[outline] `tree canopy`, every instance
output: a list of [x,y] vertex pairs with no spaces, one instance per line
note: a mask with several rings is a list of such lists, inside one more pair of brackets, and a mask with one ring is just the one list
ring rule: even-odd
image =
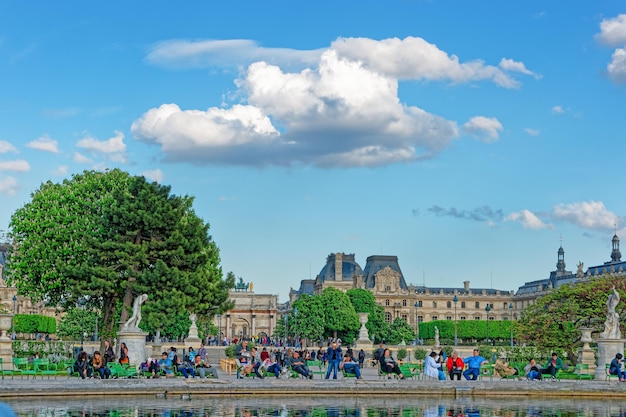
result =
[[[521,341],[543,347],[547,349],[563,349],[573,364],[576,360],[576,352],[581,336],[580,327],[589,326],[598,332],[602,331],[607,312],[606,304],[609,292],[614,284],[622,299],[626,293],[626,282],[623,278],[607,277],[598,277],[583,282],[561,286],[540,298],[533,304],[524,309],[518,322],[514,324],[515,332],[520,337]],[[617,305],[616,312],[623,318],[626,303],[622,302]]]
[[192,208],[193,197],[171,195],[170,188],[116,169],[104,172],[86,171],[58,184],[48,181],[33,193],[29,202],[13,214],[10,224],[12,243],[8,265],[10,282],[17,287],[19,292],[34,299],[65,307],[75,306],[80,297],[91,308],[100,309],[102,316],[102,334],[106,337],[113,336],[116,322],[126,320],[134,297],[145,292],[150,296],[144,307],[144,320],[147,327],[162,328],[180,313],[194,312],[199,315],[211,315],[227,307],[228,289],[234,284],[222,279],[218,249],[208,233],[209,225],[197,216]]
[[[369,313],[368,320],[366,325],[369,335],[374,337],[376,342],[388,339],[390,334],[390,325],[385,321],[384,308],[376,303],[375,295],[371,291],[364,289],[349,289],[346,293],[355,309],[356,313]],[[413,336],[405,340],[411,340],[415,337]]]

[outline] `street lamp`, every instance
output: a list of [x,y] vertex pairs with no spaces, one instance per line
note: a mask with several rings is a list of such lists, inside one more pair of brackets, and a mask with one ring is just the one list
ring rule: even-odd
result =
[[419,330],[418,313],[419,303],[417,300],[414,304],[415,310],[415,345],[419,344],[418,343],[419,337]]
[[456,294],[455,294],[453,298],[454,308],[454,346],[458,346],[457,324],[457,308],[458,298]]
[[486,327],[486,331],[487,343],[489,343],[489,312],[491,311],[491,307],[490,304],[487,304],[486,308],[485,308],[487,320]]
[[510,324],[509,322],[510,330],[510,346],[512,347],[514,346],[513,339],[513,329],[512,316],[513,304],[511,303],[509,303],[509,312]]
[[82,311],[81,324],[81,351],[83,351],[84,347],[84,328],[85,304],[85,300],[81,298],[78,301],[78,305],[81,309]]
[[13,312],[14,316],[12,318],[12,333],[11,337],[13,341],[14,340],[16,339],[15,334],[16,336],[15,327],[15,314],[17,314],[17,298],[16,294],[15,294],[12,299],[13,303]]
[[221,314],[217,314],[218,322],[218,330],[217,341],[216,345],[219,346],[222,344],[222,339],[221,334],[222,336],[221,325],[221,319],[222,315]]
[[286,315],[284,316],[285,328],[285,338],[284,345],[287,346],[288,334],[288,316]]
[[295,340],[295,346],[296,348],[300,348],[299,343],[299,339],[297,335],[296,327],[297,323],[297,318],[298,312],[297,308],[294,308],[294,322],[292,326],[293,328]]

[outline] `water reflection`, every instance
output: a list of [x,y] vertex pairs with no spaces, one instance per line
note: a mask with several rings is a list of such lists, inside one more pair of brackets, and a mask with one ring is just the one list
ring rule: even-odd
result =
[[201,417],[209,416],[224,417],[432,417],[626,417],[626,403],[622,401],[595,400],[529,399],[437,398],[388,398],[383,396],[379,398],[358,399],[342,397],[330,398],[301,397],[283,398],[195,398],[185,399],[124,397],[120,398],[44,400],[36,401],[31,399],[27,401],[11,400],[7,402],[20,417]]

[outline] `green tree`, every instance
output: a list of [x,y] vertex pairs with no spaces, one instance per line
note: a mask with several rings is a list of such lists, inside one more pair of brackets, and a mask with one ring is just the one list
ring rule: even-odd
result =
[[398,344],[403,341],[412,340],[415,336],[415,331],[406,321],[401,318],[396,318],[392,323],[390,327],[389,337],[388,342],[390,344]]
[[81,340],[81,334],[84,332],[86,336],[84,340],[89,340],[95,332],[96,320],[100,318],[98,314],[95,310],[89,309],[83,309],[79,307],[75,307],[67,310],[59,322],[57,330],[57,336],[62,339],[76,341]]
[[[363,289],[349,289],[346,293],[350,300],[354,308],[357,313],[369,313],[368,320],[366,325],[369,335],[375,337],[375,341],[376,343],[389,338],[390,325],[385,321],[384,308],[376,303],[375,295],[370,291]],[[413,337],[406,340],[411,340],[415,337]]]
[[116,323],[127,319],[134,296],[146,292],[150,297],[145,304],[144,325],[162,329],[158,322],[169,324],[163,317],[174,317],[191,312],[207,316],[226,305],[230,283],[222,279],[217,248],[208,233],[209,226],[192,211],[192,197],[171,195],[169,187],[147,182],[144,177],[133,177],[119,170],[102,172],[87,171],[59,184],[46,182],[32,196],[32,200],[13,214],[10,225],[13,243],[10,255],[10,279],[20,292],[37,300],[46,299],[51,305],[74,306],[79,297],[85,298],[88,308],[97,308],[102,313],[102,332],[105,337],[113,336]]
[[289,317],[289,329],[290,335],[309,339],[310,340],[317,341],[321,339],[324,333],[325,316],[321,313],[324,311],[321,298],[320,296],[314,296],[303,294],[298,300],[294,302],[291,313]]
[[[520,318],[514,325],[514,331],[524,343],[550,350],[563,349],[571,363],[575,363],[577,357],[576,352],[581,336],[579,328],[587,325],[594,327],[596,331],[602,331],[607,311],[606,303],[609,293],[614,285],[622,298],[626,293],[626,280],[613,277],[598,277],[581,283],[564,285],[552,291],[524,309]],[[624,302],[617,305],[616,312],[624,318]]]
[[357,314],[348,297],[345,293],[335,288],[329,287],[324,289],[321,295],[321,302],[323,306],[325,325],[325,336],[339,337],[346,341],[351,341],[356,335],[360,326]]

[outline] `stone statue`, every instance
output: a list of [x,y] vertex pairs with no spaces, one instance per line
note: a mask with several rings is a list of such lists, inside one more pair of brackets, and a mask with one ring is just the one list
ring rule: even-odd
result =
[[619,315],[616,311],[616,308],[620,300],[619,294],[614,285],[612,289],[612,294],[609,295],[606,303],[607,307],[607,317],[605,323],[605,327],[604,332],[600,333],[600,338],[605,339],[621,339],[621,332],[619,326]]
[[435,326],[435,338],[434,336],[435,343],[435,347],[439,347],[440,345],[439,335],[439,331],[437,326]]
[[191,313],[189,317],[190,321],[192,322],[192,326],[195,325],[196,325],[197,317],[198,316],[194,313]]
[[123,327],[123,331],[140,331],[139,326],[138,328],[140,322],[142,318],[141,313],[141,306],[148,298],[148,294],[143,294],[136,297],[133,303],[133,311],[132,315],[125,323]]
[[584,270],[584,264],[583,262],[579,262],[577,266],[577,270],[576,275],[577,278],[582,278],[584,275],[583,268]]

